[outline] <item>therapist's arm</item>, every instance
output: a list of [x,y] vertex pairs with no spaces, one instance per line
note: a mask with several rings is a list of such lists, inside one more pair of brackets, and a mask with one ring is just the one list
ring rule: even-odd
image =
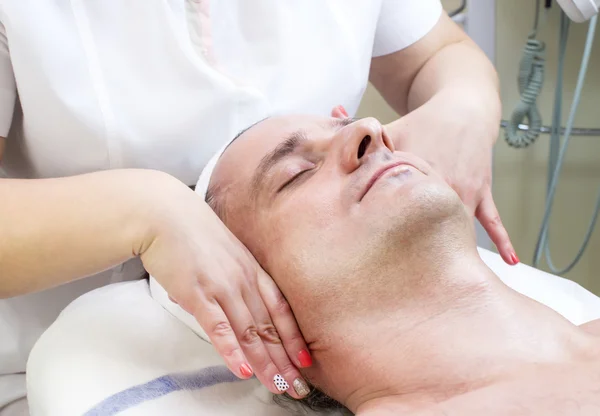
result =
[[[280,394],[273,382],[275,374],[281,374],[288,380],[302,380],[297,368],[311,365],[299,360],[308,349],[289,306],[276,285],[237,238],[228,230],[202,198],[176,179],[162,172],[146,170],[113,170],[57,179],[0,179],[0,299],[45,289],[99,272],[139,255],[145,267],[180,305],[197,319],[232,372],[242,379],[255,375],[272,393]],[[290,392],[296,399],[301,397],[295,392]],[[271,357],[278,357],[277,366]]]
[[9,297],[53,287],[69,281],[99,272],[121,263],[139,253],[150,236],[149,224],[153,222],[151,204],[157,202],[150,189],[150,183],[159,188],[169,179],[159,173],[132,170],[128,171],[110,171],[59,179],[22,180],[16,179],[0,179],[0,297]]
[[390,105],[403,117],[387,126],[389,133],[398,149],[415,153],[425,159],[442,174],[459,195],[471,213],[475,214],[490,236],[505,261],[514,265],[518,260],[494,203],[491,190],[491,168],[492,148],[498,136],[501,113],[498,77],[493,66],[476,44],[444,13],[434,28],[424,38],[401,51],[372,59],[370,80]]

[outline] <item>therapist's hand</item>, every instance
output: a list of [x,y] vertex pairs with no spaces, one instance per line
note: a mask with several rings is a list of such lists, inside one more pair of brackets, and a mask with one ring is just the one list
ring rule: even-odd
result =
[[425,160],[440,173],[458,194],[470,212],[477,218],[488,234],[506,263],[513,265],[519,261],[507,232],[501,220],[492,195],[491,182],[492,147],[498,134],[498,126],[487,126],[475,117],[469,118],[462,114],[457,115],[449,106],[436,107],[435,103],[428,103],[394,122],[387,125],[386,130],[396,146],[400,150],[414,153]]
[[495,205],[490,188],[492,147],[498,137],[501,112],[498,77],[494,66],[483,52],[446,13],[442,13],[434,27],[418,41],[401,50],[372,59],[369,79],[395,111],[404,116],[388,126],[388,133],[393,139],[397,149],[414,153],[427,161],[445,178],[484,227],[507,264],[516,264],[518,260]]
[[[231,371],[240,378],[247,379],[254,374],[272,393],[281,394],[274,383],[275,376],[280,374],[292,387],[294,380],[302,378],[297,368],[311,366],[311,360],[307,347],[288,304],[276,285],[241,242],[231,233],[201,197],[186,187],[169,185],[167,191],[161,193],[160,208],[151,208],[154,226],[152,235],[140,250],[142,260],[146,269],[166,290],[171,298],[196,318]],[[291,387],[287,393],[297,398],[301,397]]]

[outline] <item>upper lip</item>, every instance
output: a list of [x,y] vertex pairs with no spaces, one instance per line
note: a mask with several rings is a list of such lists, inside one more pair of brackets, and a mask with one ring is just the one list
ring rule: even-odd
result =
[[380,168],[376,170],[370,179],[367,183],[359,199],[359,201],[363,199],[366,194],[380,177],[389,170],[395,167],[402,165],[415,166],[405,161],[397,161],[387,165]]

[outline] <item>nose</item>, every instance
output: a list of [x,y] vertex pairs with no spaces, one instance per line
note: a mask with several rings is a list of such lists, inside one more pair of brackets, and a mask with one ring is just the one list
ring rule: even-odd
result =
[[389,139],[384,133],[382,125],[374,118],[366,118],[357,121],[345,127],[338,132],[338,152],[339,162],[342,168],[345,172],[350,173],[357,169],[366,160],[368,155],[379,151],[390,152],[394,151],[393,143]]

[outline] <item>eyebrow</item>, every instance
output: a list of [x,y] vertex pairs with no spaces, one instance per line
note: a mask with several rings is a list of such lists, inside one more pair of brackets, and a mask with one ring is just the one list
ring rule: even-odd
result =
[[251,191],[254,197],[256,197],[265,178],[271,169],[284,159],[289,156],[295,153],[301,144],[307,140],[306,133],[302,130],[297,130],[289,135],[286,139],[279,144],[271,151],[264,156],[256,169],[251,182]]
[[[264,156],[256,169],[251,181],[251,193],[255,199],[265,179],[270,170],[283,160],[296,152],[300,145],[308,140],[305,131],[299,129],[291,134],[271,151]],[[340,129],[351,124],[358,119],[352,118],[346,118],[342,119],[336,118],[329,121],[327,127],[336,129]]]

